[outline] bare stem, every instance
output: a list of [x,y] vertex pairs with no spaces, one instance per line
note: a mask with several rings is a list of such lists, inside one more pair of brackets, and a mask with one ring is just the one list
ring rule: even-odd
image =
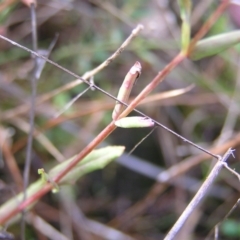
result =
[[[27,188],[29,184],[29,179],[30,169],[32,158],[32,147],[34,130],[35,108],[35,103],[37,92],[37,86],[35,74],[34,73],[31,77],[31,92],[29,119],[29,127],[30,125],[27,144],[26,153],[25,163],[23,177],[23,202],[26,200],[27,196],[26,194]],[[36,53],[38,49],[37,42],[37,30],[36,13],[35,4],[32,3],[30,6],[31,13],[32,33],[33,49]],[[25,238],[25,211],[24,209],[22,213],[21,226],[21,239],[24,240]],[[34,60],[35,65],[34,67],[34,71],[36,71],[37,67],[37,58],[34,54],[32,57]]]
[[230,2],[230,0],[223,0],[219,6],[210,17],[204,24],[194,37],[190,44],[188,51],[188,55],[192,51],[196,44],[210,29],[217,20],[225,10],[228,6]]
[[212,185],[214,181],[219,174],[221,170],[224,166],[226,162],[230,155],[232,155],[233,150],[231,148],[225,153],[226,154],[222,157],[219,156],[219,160],[218,161],[204,182],[201,187],[196,194],[177,221],[164,239],[165,240],[169,240],[176,239],[176,237],[186,221],[197,207],[199,207],[200,204],[206,195],[208,191]]

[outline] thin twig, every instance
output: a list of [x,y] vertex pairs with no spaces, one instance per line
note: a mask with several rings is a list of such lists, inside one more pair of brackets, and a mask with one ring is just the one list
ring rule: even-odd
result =
[[89,85],[89,87],[85,89],[85,90],[81,92],[76,96],[69,102],[62,108],[64,109],[62,109],[53,117],[56,118],[57,118],[71,107],[78,99],[88,91],[91,87]]
[[[209,159],[209,155],[202,153],[201,154],[194,156],[188,158],[177,164],[176,164],[168,169],[161,171],[156,178],[157,181],[150,190],[145,197],[123,212],[122,214],[111,220],[110,225],[116,228],[120,228],[123,225],[125,225],[135,217],[142,214],[150,207],[154,204],[158,196],[167,188],[167,184],[177,177],[184,175],[188,171],[194,167],[205,161]],[[236,147],[240,142],[240,133],[233,139],[232,139],[220,146],[210,148],[209,151],[216,154],[222,154],[227,151],[231,147]]]
[[219,6],[210,17],[204,24],[197,33],[194,37],[190,44],[189,48],[188,50],[190,54],[192,50],[193,50],[197,42],[206,34],[216,21],[221,15],[226,8],[227,8],[230,3],[230,0],[223,0],[220,4]]
[[183,226],[186,221],[197,207],[199,207],[200,204],[204,198],[207,194],[208,191],[213,184],[215,179],[216,179],[224,165],[225,161],[226,162],[230,155],[232,155],[233,150],[230,148],[225,154],[223,157],[219,157],[218,161],[198,191],[192,200],[188,205],[182,214],[164,239],[165,240],[169,240],[176,239],[177,235]]
[[239,182],[240,181],[240,177],[239,173],[238,173],[234,170],[229,167],[227,163],[225,163],[224,166],[225,168],[238,178]]
[[236,203],[234,205],[222,220],[217,224],[216,224],[214,228],[215,228],[214,233],[215,231],[214,235],[216,240],[218,239],[219,232],[219,228],[220,224],[222,224],[232,213],[238,206],[240,203],[240,199],[238,199]]
[[[185,59],[185,55],[180,54],[176,56],[174,60],[169,64],[160,72],[158,74],[153,80],[151,83],[146,86],[143,90],[129,105],[124,102],[123,102],[112,95],[106,91],[94,84],[92,84],[88,81],[79,76],[71,71],[67,69],[47,58],[11,40],[1,35],[0,34],[0,38],[1,38],[10,43],[17,46],[18,47],[23,49],[38,57],[43,59],[51,64],[73,76],[79,79],[88,85],[94,88],[127,107],[123,113],[121,114],[119,118],[125,117],[127,115],[132,111],[134,111],[143,116],[147,118],[151,118],[138,110],[134,108],[157,86],[172,69]],[[157,125],[161,127],[174,135],[179,138],[200,150],[206,153],[215,158],[219,157],[214,154],[213,154],[200,146],[187,139],[168,128],[162,124],[152,119],[153,122]],[[112,132],[115,128],[111,130]]]
[[212,4],[213,0],[207,0],[205,1],[198,1],[198,5],[195,6],[192,13],[191,18],[191,27],[194,28],[196,24],[198,24],[201,20],[203,16],[206,12],[211,7],[210,5]]
[[[79,111],[73,113],[69,113],[66,117],[62,117],[51,119],[44,124],[39,131],[43,132],[51,128],[69,120],[94,113],[98,111],[113,109],[114,105],[114,103],[106,103],[105,101],[104,105],[101,101],[98,100],[89,104],[86,102],[83,103],[84,108]],[[193,85],[191,85],[185,88],[168,91],[151,95],[145,98],[139,105],[142,105],[151,102],[167,98],[171,98],[180,95],[189,91],[193,88]],[[26,137],[22,137],[13,147],[13,152],[17,152],[18,151],[24,146],[26,142]],[[34,136],[37,137],[38,133],[35,133]],[[8,120],[12,122],[12,119]],[[130,101],[134,100],[132,98]]]
[[227,110],[228,110],[227,113],[223,127],[222,127],[220,135],[216,141],[216,145],[222,144],[225,141],[231,137],[234,131],[234,128],[238,119],[239,114],[237,102],[239,92],[240,88],[240,68],[239,70],[240,58],[238,54],[237,58],[239,58],[236,60],[237,64],[236,67],[237,75],[233,93],[228,105]]
[[[83,79],[87,80],[109,65],[113,60],[121,54],[121,53],[130,43],[139,33],[143,28],[143,25],[139,24],[131,33],[129,36],[113,54],[102,63],[98,66],[90,71],[86,72],[82,77]],[[65,91],[69,90],[83,83],[84,82],[79,79],[77,79],[74,81],[66,84],[50,92],[43,95],[36,99],[36,104],[38,105]],[[7,113],[2,114],[1,118],[4,120],[14,117],[27,111],[28,111],[29,107],[27,104],[25,104],[7,112]]]
[[[181,175],[188,171],[195,166],[199,165],[202,162],[210,158],[205,154],[201,154],[196,156],[186,158],[185,160],[179,163],[160,173],[157,178],[159,182],[166,182],[172,179],[173,178]],[[238,134],[232,139],[231,139],[223,144],[222,145],[213,147],[208,150],[212,152],[217,155],[222,153],[223,152],[227,151],[230,147],[235,147],[240,144],[240,134]]]
[[[27,144],[26,155],[23,177],[23,192],[24,190],[23,199],[23,203],[26,199],[26,192],[29,182],[29,176],[32,157],[32,149],[33,135],[34,129],[35,107],[35,101],[37,93],[37,87],[35,74],[32,74],[31,79],[31,91],[30,106],[29,121],[29,125],[30,125]],[[30,6],[31,16],[32,29],[32,33],[33,51],[37,52],[38,48],[37,43],[37,32],[36,13],[35,4],[32,3]],[[25,211],[24,209],[22,213],[21,226],[21,240],[25,240]],[[34,54],[33,56],[34,62],[34,71],[36,71],[37,67],[37,58]]]
[[[26,189],[28,185],[29,179],[29,174],[31,161],[32,147],[32,143],[34,127],[35,108],[36,88],[36,79],[34,75],[34,73],[31,77],[31,88],[32,92],[31,99],[31,104],[30,108],[29,121],[30,128],[29,129],[28,142],[27,147],[25,164],[24,171],[24,190],[25,194],[24,195],[26,194]],[[37,42],[36,44],[37,39],[36,22],[36,18],[35,5],[31,3],[31,12],[32,28],[32,32],[33,46],[35,53],[37,50]],[[33,56],[35,60],[35,70],[36,68],[37,59],[35,55],[33,55]],[[26,195],[24,198],[25,199]]]
[[[46,123],[44,125],[41,130],[43,131],[47,129],[62,123],[63,122],[76,118],[94,113],[100,111],[111,109],[113,109],[114,105],[114,103],[108,103],[104,102],[104,103],[98,100],[96,102],[92,101],[90,104],[86,102],[82,103],[82,104],[85,108],[75,112],[67,114],[67,116],[66,117],[62,117],[55,119],[51,119]],[[164,92],[151,95],[147,97],[142,101],[138,105],[142,105],[157,101],[164,99],[169,99],[183,94],[189,91],[193,88],[194,85],[193,85],[188,86],[188,87]],[[132,98],[131,97],[130,102],[134,99]]]
[[[35,108],[35,100],[37,93],[36,79],[37,80],[34,76],[31,76],[31,93],[32,91],[31,97],[31,101],[29,117],[29,128],[27,146],[26,153],[26,157],[24,169],[24,192],[25,192],[29,182],[29,177],[30,169],[32,154],[32,145],[34,129]],[[25,199],[26,195],[25,197],[22,199]]]
[[133,29],[130,35],[122,44],[112,55],[101,64],[97,67],[94,69],[90,71],[85,73],[82,77],[82,78],[87,79],[93,76],[104,68],[108,66],[113,60],[121,54],[121,53],[134,38],[138,35],[141,30],[143,30],[144,26],[140,24],[135,28]]
[[129,154],[129,155],[133,153],[133,150],[134,152],[136,148],[147,138],[151,135],[156,128],[156,126],[152,129],[151,130],[145,137],[144,137],[130,150],[128,154]]

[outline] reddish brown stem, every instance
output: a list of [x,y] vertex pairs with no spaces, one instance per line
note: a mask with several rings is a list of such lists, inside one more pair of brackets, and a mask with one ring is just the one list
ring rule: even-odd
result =
[[[151,83],[146,86],[143,90],[130,104],[121,115],[120,118],[128,115],[140,102],[142,100],[166,77],[166,75],[170,73],[172,69],[176,67],[179,63],[185,59],[184,55],[180,53],[180,54],[175,57],[172,62],[171,62],[155,77]],[[86,156],[100,143],[116,128],[113,120],[102,132],[79,153],[69,165],[52,180],[57,183],[72,169]],[[5,216],[0,216],[0,224],[3,224],[18,213],[31,204],[36,201],[45,194],[51,190],[54,186],[48,183],[39,191],[39,192],[33,195],[20,204],[16,209],[14,209]]]
[[31,204],[38,200],[39,199],[53,188],[52,184],[48,183],[47,183],[40,191],[28,198],[17,207],[11,211],[9,211],[7,215],[3,216],[0,216],[0,225],[2,225],[9,220],[21,212],[27,207]]
[[210,29],[217,20],[225,10],[228,6],[230,2],[230,0],[223,0],[222,2],[216,10],[210,17],[203,25],[200,29],[196,34],[192,40],[188,49],[188,55],[191,53],[196,44]]
[[[158,74],[149,85],[146,86],[138,96],[134,99],[120,116],[119,118],[121,118],[127,116],[140,102],[142,100],[164,79],[168,73],[170,73],[172,69],[178,65],[185,57],[183,54],[180,54],[160,72]],[[55,179],[53,179],[57,184],[61,179],[64,176],[79,162],[89,153],[100,143],[113,131],[116,127],[113,121],[87,146],[83,150],[83,151],[79,153],[71,163],[61,172],[59,174]]]

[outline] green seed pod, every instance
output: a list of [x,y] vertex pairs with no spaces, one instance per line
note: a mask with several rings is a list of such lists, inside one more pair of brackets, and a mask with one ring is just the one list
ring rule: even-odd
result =
[[153,123],[152,119],[144,117],[135,116],[133,117],[127,117],[119,119],[115,121],[115,125],[119,127],[126,128],[134,128],[149,127],[153,127],[154,125],[154,121]]

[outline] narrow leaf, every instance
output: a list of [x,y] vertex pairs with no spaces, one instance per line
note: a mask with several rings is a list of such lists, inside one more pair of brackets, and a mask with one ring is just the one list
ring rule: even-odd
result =
[[192,5],[191,0],[178,0],[178,2],[180,10],[180,15],[182,20],[181,37],[181,42],[182,47],[181,47],[183,51],[187,51],[189,44],[190,40],[191,28],[191,24],[190,20],[191,14],[191,7]]
[[[68,183],[72,183],[76,181],[82,176],[86,174],[95,170],[104,168],[105,166],[113,160],[120,156],[123,152],[125,148],[122,146],[110,146],[104,148],[98,149],[93,151],[80,162],[64,177],[62,179],[59,184],[59,185]],[[48,175],[50,179],[54,179],[55,176],[59,174],[62,170],[66,168],[66,167],[75,157],[72,158],[58,165],[51,170]]]
[[198,60],[203,58],[206,57],[212,56],[221,52],[239,43],[240,41],[240,30],[239,30],[231,32],[222,34],[221,34],[201,40],[198,42],[192,52],[190,53],[189,58],[193,60]]
[[[87,156],[71,171],[60,181],[59,185],[67,183],[71,183],[77,180],[77,179],[85,174],[95,170],[103,168],[110,162],[114,159],[120,156],[124,152],[125,147],[121,146],[112,146],[103,148],[92,151],[88,156]],[[27,198],[29,198],[41,190],[47,182],[51,182],[53,178],[69,164],[74,158],[69,159],[53,168],[47,175],[41,168],[38,172],[41,174],[41,178],[32,184],[27,188],[26,194]],[[1,217],[6,215],[14,209],[16,209],[23,200],[23,193],[21,193],[16,196],[12,198],[5,203],[0,207],[0,215]],[[16,221],[20,217],[20,213],[14,217],[11,221]],[[34,203],[27,207],[30,209],[34,204]],[[55,188],[54,182],[52,183]]]

